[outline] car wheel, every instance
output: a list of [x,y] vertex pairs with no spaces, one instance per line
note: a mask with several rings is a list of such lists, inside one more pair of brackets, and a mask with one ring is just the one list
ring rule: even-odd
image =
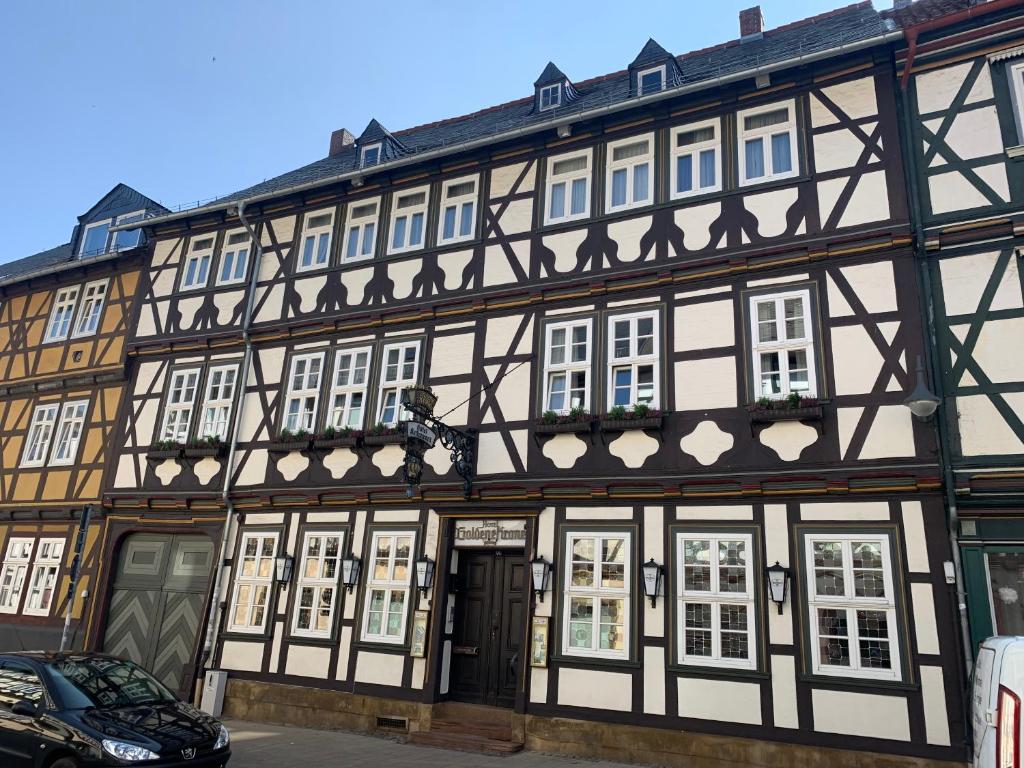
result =
[[69,757],[63,757],[50,764],[47,768],[78,768],[78,764],[77,761]]

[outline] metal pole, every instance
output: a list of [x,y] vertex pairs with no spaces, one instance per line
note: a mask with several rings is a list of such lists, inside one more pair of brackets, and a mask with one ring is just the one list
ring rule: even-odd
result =
[[92,505],[86,505],[83,510],[80,521],[75,547],[75,553],[71,567],[71,578],[66,597],[65,620],[59,650],[62,652],[66,650],[68,645],[73,608],[73,604],[79,577],[82,553],[84,549],[87,531],[92,510]]

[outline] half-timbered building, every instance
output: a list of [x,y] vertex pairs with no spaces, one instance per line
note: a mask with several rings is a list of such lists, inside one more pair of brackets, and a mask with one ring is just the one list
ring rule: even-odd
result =
[[902,11],[908,39],[897,61],[904,90],[909,141],[908,166],[926,297],[936,375],[933,387],[943,400],[937,415],[942,432],[951,527],[961,553],[969,618],[968,648],[992,634],[1024,634],[1024,519],[1024,485],[1020,471],[1024,450],[1024,282],[1021,273],[1024,220],[1024,23],[1021,3],[996,1],[987,3],[947,2],[941,19],[917,18],[913,6]]
[[[132,376],[105,494],[112,518],[135,521],[105,542],[104,647],[132,654],[158,632],[158,615],[140,608],[138,578],[161,584],[178,532],[213,525],[206,550],[187,553],[179,564],[212,583],[211,596],[189,603],[211,620],[183,639],[203,669],[228,671],[225,710],[234,715],[315,725],[408,730],[420,741],[534,748],[648,761],[791,765],[821,758],[862,766],[885,752],[896,764],[931,765],[963,758],[963,677],[954,599],[942,565],[951,559],[935,425],[916,420],[904,404],[926,342],[905,179],[893,54],[904,36],[898,22],[863,3],[766,31],[758,8],[741,14],[741,39],[678,57],[651,39],[621,72],[578,82],[549,62],[529,98],[396,133],[373,120],[360,135],[335,131],[327,158],[206,206],[146,223],[154,241],[127,344]],[[402,393],[425,384],[439,397],[434,412],[449,426],[476,431],[475,474],[467,491],[443,445],[427,450],[419,486],[405,484]]]
[[[100,531],[105,524],[101,502],[105,468],[109,466],[115,426],[125,385],[125,343],[146,244],[138,223],[167,209],[120,183],[79,218],[67,244],[0,266],[0,648],[59,648],[69,610],[71,620],[65,640],[67,647],[81,647],[93,601]],[[80,575],[73,597],[70,590],[73,571]],[[116,225],[127,225],[123,231],[111,232]]]

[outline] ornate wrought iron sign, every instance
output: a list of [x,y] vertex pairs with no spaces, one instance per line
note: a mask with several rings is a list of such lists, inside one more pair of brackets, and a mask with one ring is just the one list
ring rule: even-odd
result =
[[476,430],[470,429],[464,431],[452,428],[432,415],[437,398],[428,387],[413,387],[402,392],[402,403],[410,418],[405,423],[405,458],[403,473],[408,489],[408,496],[412,497],[421,479],[424,453],[439,441],[444,448],[450,451],[450,458],[458,474],[464,480],[464,493],[467,498],[471,495],[472,481],[475,475],[476,447]]

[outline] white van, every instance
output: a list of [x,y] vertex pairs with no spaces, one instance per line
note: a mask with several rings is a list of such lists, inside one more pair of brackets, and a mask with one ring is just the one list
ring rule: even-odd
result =
[[1021,710],[1024,697],[1024,636],[999,636],[989,638],[981,644],[975,664],[971,699],[974,746],[973,764],[974,768],[1021,768],[1022,723]]

